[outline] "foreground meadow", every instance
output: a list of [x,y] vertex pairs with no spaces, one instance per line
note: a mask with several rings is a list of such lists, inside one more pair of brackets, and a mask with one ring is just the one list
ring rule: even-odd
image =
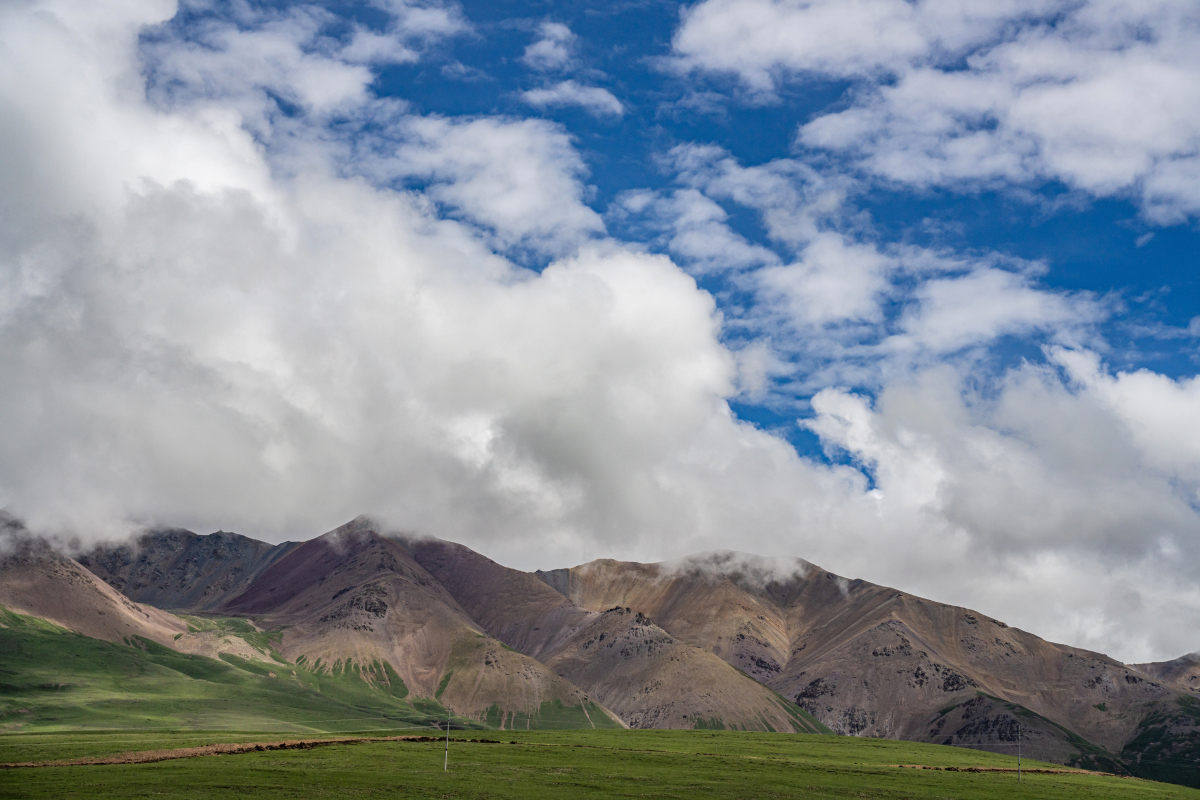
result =
[[[1115,798],[1200,800],[1200,791],[1162,783],[1100,775],[1026,773],[1019,785],[1013,772],[972,772],[899,768],[900,764],[945,767],[1015,767],[1015,758],[970,750],[886,740],[810,735],[759,734],[718,731],[581,731],[537,732],[459,731],[451,734],[449,771],[443,771],[444,742],[409,741],[327,745],[305,750],[277,750],[103,766],[47,766],[0,770],[0,798],[316,798],[325,797],[402,798],[655,798],[984,798]],[[226,742],[281,741],[288,736],[253,733],[140,733],[122,732],[20,734],[0,735],[0,760],[6,763],[73,759],[136,751]],[[371,737],[412,732],[399,730],[363,732]],[[1026,761],[1026,769],[1057,767]]]

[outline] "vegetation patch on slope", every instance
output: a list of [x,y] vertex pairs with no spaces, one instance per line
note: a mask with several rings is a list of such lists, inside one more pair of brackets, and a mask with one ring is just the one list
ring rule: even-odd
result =
[[542,703],[539,709],[531,713],[516,711],[504,712],[497,703],[486,710],[483,720],[488,727],[504,730],[527,730],[600,729],[619,729],[620,725],[609,717],[600,707],[590,701],[576,705],[567,705],[556,699]]
[[174,614],[186,622],[190,633],[197,633],[210,631],[243,639],[255,649],[265,654],[275,652],[282,639],[282,628],[269,631],[261,631],[248,620],[238,617],[204,616],[179,613]]
[[282,664],[276,667],[223,653],[221,660],[177,652],[154,642],[135,637],[125,644],[111,643],[59,629],[42,620],[4,610],[0,615],[0,721],[0,730],[104,728],[170,728],[268,730],[307,732],[353,730],[374,727],[430,727],[444,709],[418,708],[401,697],[368,684],[352,669],[330,674]]
[[1153,711],[1140,724],[1138,733],[1125,747],[1122,753],[1122,760],[1132,774],[1146,778],[1200,788],[1200,701],[1187,696],[1177,698],[1177,709]]

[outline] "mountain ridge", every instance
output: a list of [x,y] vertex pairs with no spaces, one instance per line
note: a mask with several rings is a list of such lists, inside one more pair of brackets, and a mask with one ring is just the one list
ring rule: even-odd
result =
[[[565,714],[585,726],[591,715],[634,727],[732,727],[751,730],[831,730],[841,734],[909,739],[1008,751],[1020,735],[1028,754],[1064,763],[1146,771],[1165,759],[1200,758],[1200,705],[1193,707],[1196,664],[1187,657],[1158,664],[1126,665],[1102,654],[1056,644],[974,611],[831,573],[803,559],[768,559],[731,551],[713,551],[655,565],[602,559],[573,567],[529,573],[505,567],[457,543],[386,531],[365,516],[306,542],[274,546],[223,532],[206,537],[179,530],[146,534],[137,540],[137,552],[113,553],[123,545],[99,546],[80,556],[115,585],[183,613],[231,615],[277,637],[278,657],[309,669],[340,671],[387,689],[386,663],[415,702],[444,703],[486,725],[535,725],[541,714]],[[213,591],[198,593],[185,575],[215,576]]]

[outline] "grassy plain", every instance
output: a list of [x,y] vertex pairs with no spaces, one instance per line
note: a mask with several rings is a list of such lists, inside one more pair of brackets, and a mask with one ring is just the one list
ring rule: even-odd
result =
[[[721,731],[457,731],[452,734],[449,771],[444,773],[442,742],[397,742],[328,746],[307,750],[283,750],[183,759],[147,764],[10,769],[0,771],[0,798],[211,798],[235,796],[242,798],[456,798],[462,800],[493,798],[738,798],[745,800],[776,798],[1030,798],[1118,798],[1140,800],[1200,800],[1200,791],[1142,780],[1094,775],[1027,774],[1019,785],[1015,774],[900,769],[897,763],[949,767],[1015,767],[1015,759],[990,753],[897,741],[811,735],[762,734]],[[5,761],[53,759],[225,741],[252,741],[283,738],[276,734],[232,733],[118,733],[7,734],[0,737],[0,759]],[[1026,768],[1056,768],[1026,761]],[[493,739],[499,743],[470,742],[466,739]]]

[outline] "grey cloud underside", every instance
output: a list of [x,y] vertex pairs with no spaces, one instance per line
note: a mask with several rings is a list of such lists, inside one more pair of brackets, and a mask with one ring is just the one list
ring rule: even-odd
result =
[[[0,8],[0,468],[0,502],[40,531],[92,541],[158,525],[245,530],[272,540],[305,539],[366,508],[403,529],[455,538],[524,568],[547,567],[608,554],[649,559],[719,548],[806,556],[837,569],[981,609],[1053,638],[1143,661],[1197,649],[1200,457],[1197,383],[1145,372],[1112,374],[1093,324],[1110,312],[1095,296],[1050,291],[1038,283],[1039,266],[987,254],[934,252],[874,239],[856,226],[855,180],[790,159],[750,166],[715,148],[686,144],[662,155],[678,182],[664,192],[630,191],[605,217],[589,205],[587,163],[564,127],[538,118],[425,116],[370,89],[379,63],[423,57],[423,48],[470,25],[451,11],[396,9],[383,42],[364,36],[328,46],[320,13],[297,8],[185,31],[158,27],[175,12],[164,4],[131,2],[102,15],[27,2]],[[834,458],[803,458],[782,438],[735,418],[729,402],[792,393],[811,407],[806,424]],[[978,392],[981,357],[999,337],[1018,335],[1046,348],[1045,364],[1022,364]],[[571,32],[543,26],[527,61],[550,89],[569,80]],[[639,216],[670,258],[609,236],[606,218]],[[723,275],[756,302],[740,310],[697,288],[696,276]],[[735,204],[762,218],[768,245],[739,238],[723,215]],[[551,262],[541,273],[520,266],[530,254]],[[703,12],[703,3],[683,22],[678,43]]]

